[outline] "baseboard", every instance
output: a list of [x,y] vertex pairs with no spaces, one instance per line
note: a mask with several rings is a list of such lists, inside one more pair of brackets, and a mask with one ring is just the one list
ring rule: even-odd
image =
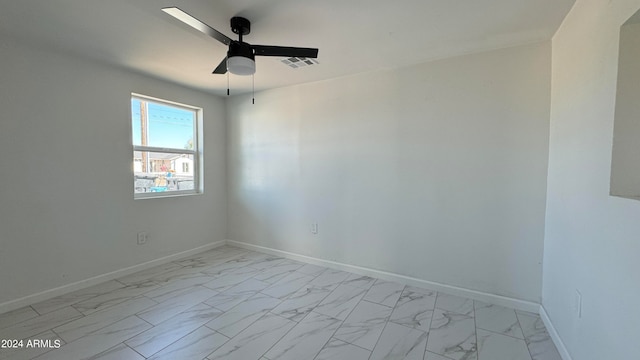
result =
[[177,253],[136,265],[97,276],[30,295],[17,299],[5,302],[0,304],[0,314],[43,301],[68,293],[128,275],[166,263],[186,257],[218,247],[225,245],[227,241],[223,240],[208,244],[189,250]]
[[355,273],[433,290],[521,310],[540,314],[564,360],[571,360],[565,347],[555,331],[542,307],[537,303],[483,292],[421,279],[384,271],[317,258],[232,240],[223,240],[143,263],[44,291],[0,304],[0,314],[68,293],[131,274],[215,248],[226,244],[264,253],[280,256],[321,266]]
[[543,305],[540,305],[539,309],[539,313],[542,320],[550,336],[563,360],[573,360],[569,353],[567,349],[555,328],[552,323]]
[[389,272],[327,260],[317,258],[284,251],[251,244],[232,240],[227,240],[227,244],[251,250],[284,257],[312,264],[355,273],[357,274],[369,276],[413,286],[425,288],[450,294],[469,298],[497,305],[513,308],[519,310],[537,313],[540,308],[540,304],[532,302],[478,291],[445,284],[416,278]]

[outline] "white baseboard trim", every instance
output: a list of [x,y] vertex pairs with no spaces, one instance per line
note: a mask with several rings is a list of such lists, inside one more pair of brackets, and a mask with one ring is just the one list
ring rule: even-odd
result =
[[51,289],[17,299],[8,301],[0,304],[0,314],[43,301],[68,293],[128,275],[189,256],[225,245],[227,241],[223,240],[208,244],[189,250],[170,255],[160,258],[104,274]]
[[379,270],[332,261],[265,247],[247,243],[232,240],[228,240],[226,244],[251,250],[284,257],[295,260],[335,269],[352,272],[357,274],[369,276],[413,286],[429,289],[494,304],[529,312],[538,313],[540,308],[540,304],[528,301],[497,295],[445,284]]
[[379,270],[327,260],[232,240],[222,240],[198,247],[193,249],[170,255],[143,263],[44,291],[0,304],[0,314],[49,299],[58,296],[131,274],[215,248],[226,244],[246,249],[284,257],[308,263],[396,282],[465,297],[489,303],[540,314],[564,360],[572,360],[569,356],[567,351],[550,322],[543,307],[539,304],[532,302],[459,287]]
[[541,318],[548,332],[563,360],[573,360],[569,353],[565,345],[552,323],[543,305],[540,305],[539,312]]

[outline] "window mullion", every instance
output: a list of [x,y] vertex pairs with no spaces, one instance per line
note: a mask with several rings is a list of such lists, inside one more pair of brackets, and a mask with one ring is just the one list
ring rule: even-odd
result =
[[193,150],[185,149],[165,148],[157,147],[141,146],[135,145],[134,147],[134,151],[153,152],[162,153],[185,154],[195,155],[197,153]]

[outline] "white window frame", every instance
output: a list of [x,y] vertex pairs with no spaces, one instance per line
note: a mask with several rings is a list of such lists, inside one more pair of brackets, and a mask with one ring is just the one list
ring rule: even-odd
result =
[[181,196],[195,195],[204,193],[203,182],[203,171],[202,167],[203,159],[203,144],[202,137],[203,109],[199,107],[153,97],[136,93],[131,93],[129,104],[129,108],[131,112],[131,101],[135,99],[148,103],[150,102],[175,107],[194,112],[194,126],[193,149],[179,149],[137,145],[133,144],[133,135],[132,131],[133,117],[133,113],[130,114],[129,122],[130,136],[129,136],[133,150],[131,162],[132,176],[135,181],[134,163],[133,154],[135,151],[183,154],[188,154],[193,156],[193,166],[194,188],[187,190],[180,190],[161,192],[152,192],[136,193],[134,188],[134,199],[140,199],[161,198]]

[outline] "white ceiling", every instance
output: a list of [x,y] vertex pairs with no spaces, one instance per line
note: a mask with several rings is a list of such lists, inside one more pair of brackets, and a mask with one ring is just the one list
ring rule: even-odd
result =
[[[0,34],[33,44],[88,57],[221,95],[226,93],[227,76],[210,74],[227,53],[224,45],[183,25],[159,9],[168,6],[177,6],[232,38],[238,38],[229,28],[229,18],[238,15],[252,20],[252,32],[243,39],[253,44],[311,47],[318,47],[320,65],[293,69],[281,63],[280,58],[258,57],[255,84],[257,90],[315,81],[382,69],[404,66],[457,55],[541,41],[550,39],[576,0],[258,0],[0,0]],[[232,93],[251,91],[251,77],[230,76]]]

